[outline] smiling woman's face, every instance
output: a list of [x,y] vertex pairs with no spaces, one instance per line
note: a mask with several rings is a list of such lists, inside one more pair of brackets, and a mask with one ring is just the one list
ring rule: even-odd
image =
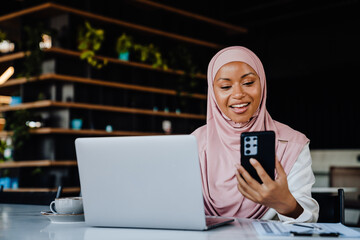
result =
[[222,66],[218,71],[215,77],[213,85],[214,92],[217,103],[221,111],[234,122],[239,123],[244,123],[249,121],[258,108],[261,100],[261,88],[260,79],[254,69],[247,64],[242,62],[231,62]]

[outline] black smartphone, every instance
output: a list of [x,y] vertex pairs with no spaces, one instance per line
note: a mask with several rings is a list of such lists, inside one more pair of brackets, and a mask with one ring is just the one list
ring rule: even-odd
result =
[[275,135],[274,131],[260,131],[256,132],[245,132],[241,134],[241,164],[247,171],[250,175],[260,183],[262,182],[255,169],[249,162],[250,158],[255,158],[262,166],[270,177],[274,180],[275,172]]

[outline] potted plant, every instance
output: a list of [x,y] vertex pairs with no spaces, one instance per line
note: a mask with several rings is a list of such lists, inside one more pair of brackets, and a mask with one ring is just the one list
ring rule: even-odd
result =
[[39,44],[42,40],[42,36],[44,33],[50,35],[52,34],[52,31],[44,28],[43,24],[40,22],[35,25],[25,25],[23,29],[25,34],[23,50],[31,52],[27,54],[24,62],[24,65],[21,71],[17,76],[20,77],[25,77],[27,78],[41,74],[42,70],[42,64],[44,57],[44,52],[40,49]]
[[[139,59],[142,62],[150,64],[155,68],[163,68],[164,70],[168,69],[166,62],[163,58],[161,53],[158,48],[153,45],[155,44],[144,45],[136,43],[134,43],[133,38],[125,33],[123,33],[117,40],[116,47],[116,51],[118,54],[118,58],[125,61],[128,61],[130,57],[130,52],[132,51],[136,52]],[[134,57],[134,59],[136,58],[138,57]]]
[[5,32],[0,29],[0,42],[4,41],[5,39],[6,41],[6,36],[7,36]]
[[140,60],[141,62],[145,62],[153,65],[152,66],[152,67],[157,68],[161,68],[167,71],[168,67],[165,59],[163,59],[162,55],[158,48],[153,45],[152,43],[148,45],[144,45],[136,44],[134,46],[134,50],[140,52]]
[[20,155],[21,155],[22,149],[30,137],[29,127],[26,124],[27,121],[32,118],[32,114],[26,110],[17,110],[19,111],[15,111],[11,116],[9,116],[6,120],[5,130],[12,131],[13,133],[11,137],[11,144],[14,151],[13,154],[12,158],[15,159]]
[[193,58],[188,48],[183,45],[178,45],[174,50],[169,53],[170,59],[170,64],[172,68],[176,69],[180,69],[184,71],[184,74],[179,76],[177,80],[177,93],[180,97],[180,92],[187,92],[190,97],[192,93],[196,91],[196,87],[198,86],[198,81],[195,77],[198,72],[199,74],[199,68],[193,60]]
[[3,32],[0,28],[0,55],[6,54],[14,51],[15,49],[15,44],[8,39],[7,38],[7,34],[4,30]]
[[155,68],[162,68],[163,70],[167,70],[168,68],[167,63],[166,65],[166,61],[162,56],[161,52],[156,48],[152,53],[153,60],[152,61],[152,66]]
[[116,51],[118,54],[118,58],[121,60],[128,61],[131,49],[134,47],[133,38],[130,36],[124,33],[119,37],[118,38],[116,44]]
[[79,43],[78,48],[81,52],[80,58],[84,60],[84,59],[93,67],[100,69],[105,65],[107,64],[107,60],[103,60],[102,62],[96,59],[96,52],[100,50],[102,42],[104,41],[104,34],[105,34],[103,29],[97,29],[92,27],[89,22],[85,21],[85,28],[86,29],[82,28],[79,30],[78,41]]
[[4,155],[7,145],[5,140],[0,139],[0,162],[4,162],[5,160],[5,155]]

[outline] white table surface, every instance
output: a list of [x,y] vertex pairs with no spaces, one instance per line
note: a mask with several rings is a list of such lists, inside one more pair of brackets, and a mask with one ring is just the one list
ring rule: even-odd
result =
[[337,193],[338,191],[338,189],[342,188],[346,194],[347,193],[357,192],[357,188],[355,187],[313,187],[311,191],[311,192],[316,193]]
[[[23,239],[30,240],[34,239],[39,240],[45,239],[58,240],[113,240],[128,239],[132,240],[137,239],[164,239],[193,240],[220,239],[237,240],[244,239],[248,240],[257,239],[293,239],[294,237],[280,237],[273,238],[257,236],[249,219],[238,219],[233,223],[207,231],[190,231],[168,230],[142,229],[110,228],[97,228],[87,226],[84,222],[78,223],[51,223],[49,219],[41,215],[40,211],[47,211],[49,206],[11,204],[0,204],[0,240],[19,240]],[[310,237],[302,238],[298,237],[295,239],[313,239]],[[322,240],[327,239],[322,237]]]

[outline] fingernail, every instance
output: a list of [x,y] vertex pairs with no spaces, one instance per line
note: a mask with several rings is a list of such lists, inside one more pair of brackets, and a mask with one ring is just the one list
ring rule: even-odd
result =
[[252,158],[249,159],[251,160],[249,160],[251,164],[255,164],[257,162],[256,159]]
[[235,164],[236,165],[234,165],[236,169],[237,167],[237,170],[240,166],[240,164]]

